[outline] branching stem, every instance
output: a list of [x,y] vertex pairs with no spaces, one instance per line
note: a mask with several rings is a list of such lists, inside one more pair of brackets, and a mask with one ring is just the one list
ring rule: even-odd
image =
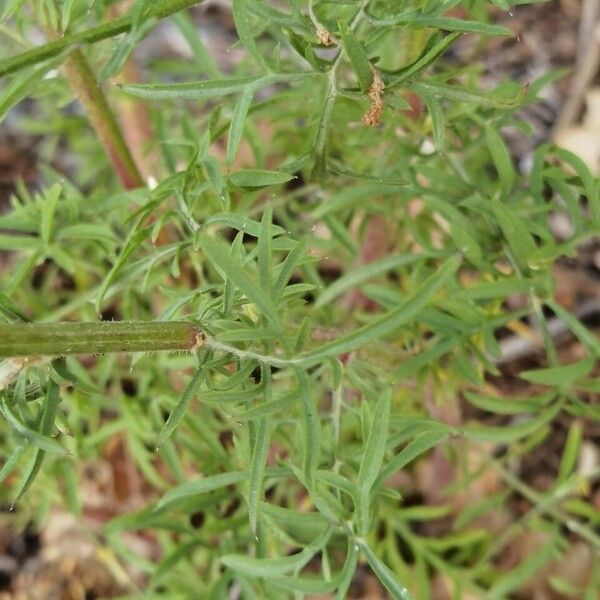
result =
[[[99,25],[88,30],[67,35],[43,45],[32,49],[0,62],[0,77],[20,70],[26,67],[57,56],[69,48],[77,45],[94,43],[127,32],[131,29],[134,16],[130,13],[118,19]],[[149,17],[159,19],[164,18],[198,3],[202,0],[159,0],[149,9]]]
[[[337,92],[337,75],[344,52],[342,47],[340,47],[329,71],[325,100],[321,114],[314,147],[315,157],[315,164],[312,176],[313,179],[320,177],[325,169],[327,145],[331,124],[331,118]],[[354,32],[364,17],[366,9],[371,0],[362,0],[358,9],[351,21],[348,28]]]
[[229,353],[241,359],[253,359],[263,364],[276,367],[299,366],[304,364],[303,359],[286,359],[268,355],[264,355],[250,350],[242,350],[234,346],[220,342],[212,337],[207,337],[203,340],[206,346],[214,350]]

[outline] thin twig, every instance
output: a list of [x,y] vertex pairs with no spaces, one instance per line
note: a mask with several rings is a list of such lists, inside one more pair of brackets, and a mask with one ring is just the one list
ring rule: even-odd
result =
[[[506,364],[523,357],[527,356],[543,347],[543,340],[540,334],[537,340],[526,339],[520,336],[512,336],[501,341],[500,345],[501,349],[501,357],[495,362],[498,364]],[[592,316],[600,311],[600,298],[593,298],[579,305],[574,312],[576,317],[581,320]],[[570,331],[566,324],[557,316],[547,320],[547,329],[550,336],[555,339],[560,336]]]
[[309,17],[315,28],[319,40],[323,45],[327,46],[338,45],[338,43],[331,33],[319,20],[315,13],[313,4],[314,0],[309,0],[308,7],[308,11]]
[[[597,549],[600,549],[600,536],[575,518],[563,512],[562,508],[555,506],[570,496],[573,492],[572,480],[564,483],[553,490],[546,496],[542,495],[515,476],[508,468],[494,460],[486,460],[487,464],[496,470],[505,482],[508,485],[535,506],[534,510],[546,515],[561,523],[570,531],[585,540]],[[576,480],[586,480],[590,482],[596,481],[600,476],[600,469],[597,468],[584,478],[578,476]]]
[[553,131],[553,138],[565,128],[575,121],[581,108],[587,91],[600,66],[600,0],[585,0],[582,12],[580,29],[579,52],[576,68],[570,87],[570,93],[555,123]]
[[234,346],[220,342],[212,337],[205,336],[204,341],[204,345],[214,350],[229,353],[243,360],[248,359],[253,359],[263,364],[277,367],[296,366],[301,366],[305,362],[301,359],[287,359],[274,356],[265,355],[249,350],[242,350]]
[[130,150],[122,134],[118,123],[95,76],[81,50],[75,48],[63,63],[63,70],[68,83],[83,105],[85,109],[88,119],[123,185],[127,189],[132,189],[144,186],[144,182]]

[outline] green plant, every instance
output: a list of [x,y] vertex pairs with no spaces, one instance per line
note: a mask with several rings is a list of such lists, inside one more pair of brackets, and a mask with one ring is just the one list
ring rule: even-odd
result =
[[[540,493],[514,475],[512,465],[544,443],[559,415],[596,420],[599,408],[585,399],[598,388],[592,372],[600,347],[596,337],[553,299],[553,264],[599,230],[598,184],[577,156],[546,144],[536,150],[530,174],[519,173],[500,133],[503,126],[527,127],[518,114],[550,77],[523,88],[511,82],[482,92],[477,64],[458,65],[444,56],[463,35],[511,35],[488,19],[490,4],[504,10],[524,2],[459,0],[275,2],[233,0],[233,17],[246,57],[225,76],[194,30],[185,1],[134,2],[126,16],[114,16],[109,2],[37,0],[5,2],[1,35],[16,56],[0,60],[0,74],[9,75],[0,98],[0,117],[25,97],[36,98],[37,117],[19,116],[19,130],[42,136],[43,186],[34,192],[20,185],[0,223],[0,249],[11,253],[2,282],[0,356],[14,356],[0,367],[1,397],[4,496],[40,518],[59,500],[79,515],[81,460],[96,457],[103,443],[119,432],[149,488],[146,508],[110,519],[102,531],[119,560],[142,571],[145,590],[159,597],[227,598],[232,589],[245,598],[289,598],[331,593],[345,599],[359,562],[367,564],[393,598],[431,598],[435,577],[441,577],[454,597],[507,598],[571,547],[572,536],[598,551],[597,514],[577,491],[596,482],[600,473],[576,471],[581,434],[575,419],[552,487]],[[548,365],[519,375],[532,386],[524,400],[495,397],[485,385],[502,355],[496,332],[530,316],[541,332]],[[458,476],[447,488],[450,497],[491,471],[499,481],[494,491],[455,510],[450,502],[406,504],[394,477],[436,446]],[[158,61],[145,65],[150,83],[120,81],[118,89],[101,83],[119,75],[140,40],[159,19],[169,16],[194,51],[189,62]],[[142,148],[131,147],[114,116],[130,100],[147,102],[160,158],[144,163]],[[109,309],[131,329],[129,351],[163,350],[151,330],[158,325],[170,343],[193,334],[180,353],[121,355],[120,326],[106,325],[106,346],[97,337],[103,325],[48,325],[62,320],[92,322]],[[588,353],[580,362],[561,365],[547,322],[547,308],[560,316]],[[479,516],[507,505],[511,493],[527,498],[532,509],[500,535],[480,525]],[[544,535],[545,547],[504,571],[493,561],[523,529]],[[493,419],[493,424],[446,422],[430,404],[456,406],[461,398]],[[158,562],[139,556],[122,541],[125,531],[149,530],[162,555]],[[573,228],[569,240],[557,243],[548,225],[550,215],[565,212]],[[58,149],[75,157],[77,165],[69,179],[52,165]],[[423,535],[417,525],[451,517],[453,525],[441,536]],[[28,31],[41,26],[56,40],[29,51]],[[69,353],[77,345],[101,354],[83,365],[75,358],[42,359]],[[600,584],[596,575],[577,594],[595,599]],[[52,480],[59,484],[44,496],[24,493]],[[65,109],[74,97],[81,97],[86,115]],[[133,378],[137,392],[127,396],[118,382]],[[575,585],[557,576],[551,583],[557,590]],[[519,309],[507,308],[507,297],[521,298]],[[196,529],[190,516],[202,514],[203,524]],[[465,18],[448,16],[459,7]]]

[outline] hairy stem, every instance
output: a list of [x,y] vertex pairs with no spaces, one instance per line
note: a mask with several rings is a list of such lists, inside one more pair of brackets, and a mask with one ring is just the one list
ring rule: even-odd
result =
[[144,182],[136,164],[122,134],[118,123],[109,106],[105,96],[81,49],[74,49],[64,62],[63,69],[70,86],[84,106],[88,118],[107,154],[124,187],[130,189],[143,186]]
[[[157,165],[160,163],[158,151],[154,143],[156,138],[154,134],[148,104],[136,97],[119,94],[115,99],[114,106],[115,113],[122,126],[122,134],[140,171],[143,178],[146,183],[150,179],[158,179]],[[120,73],[114,79],[116,83],[143,83],[133,52],[125,62]],[[117,3],[108,7],[108,15],[112,18],[120,18],[126,11],[131,3]]]
[[[74,45],[94,43],[127,32],[131,29],[133,20],[131,13],[113,21],[99,25],[85,31],[74,33],[22,53],[0,62],[0,76],[15,72],[23,68],[57,56]],[[164,18],[198,3],[202,0],[158,0],[149,10],[149,17],[159,19]]]
[[0,358],[27,356],[60,356],[70,354],[92,354],[130,352],[182,351],[191,351],[202,345],[204,337],[200,328],[193,323],[180,321],[144,322],[123,321],[117,322],[29,323],[0,324]]
[[[327,88],[325,94],[325,99],[320,118],[314,147],[315,163],[311,176],[311,180],[319,180],[324,174],[326,170],[327,150],[327,146],[331,125],[332,114],[337,94],[337,75],[344,52],[342,47],[340,47],[336,56],[333,61],[328,74]],[[348,28],[353,32],[358,27],[364,17],[366,9],[370,0],[362,0],[355,14],[351,20]]]

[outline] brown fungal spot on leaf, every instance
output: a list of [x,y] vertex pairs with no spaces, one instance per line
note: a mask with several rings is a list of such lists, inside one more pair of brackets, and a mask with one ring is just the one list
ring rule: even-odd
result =
[[380,124],[384,106],[383,100],[383,96],[385,85],[378,71],[374,70],[373,73],[373,81],[368,92],[368,96],[371,102],[368,112],[363,116],[362,121],[364,125],[371,127],[375,127]]
[[199,331],[195,334],[194,338],[194,342],[192,346],[191,350],[196,350],[201,347],[204,343],[205,337],[204,339],[204,334]]
[[336,42],[333,36],[329,30],[320,24],[317,28],[317,36],[321,44],[325,46],[329,47],[336,44]]

